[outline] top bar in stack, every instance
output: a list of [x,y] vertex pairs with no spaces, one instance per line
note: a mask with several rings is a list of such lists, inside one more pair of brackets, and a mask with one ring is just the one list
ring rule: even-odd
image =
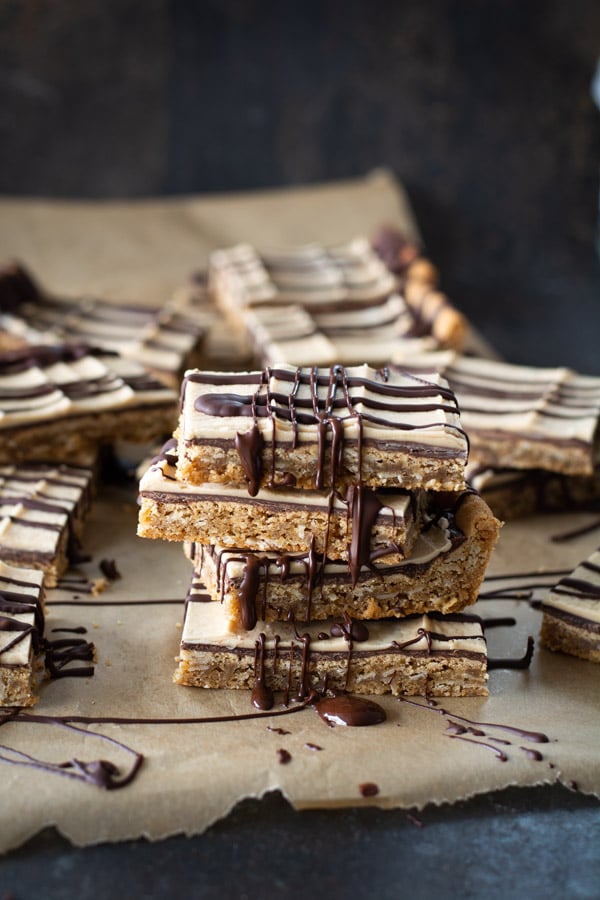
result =
[[211,482],[248,485],[249,494],[255,495],[261,486],[312,489],[342,489],[352,483],[370,487],[461,491],[464,487],[464,471],[468,450],[467,438],[461,428],[456,400],[443,379],[432,373],[427,379],[385,370],[374,370],[366,366],[301,369],[285,365],[248,373],[187,372],[184,380],[178,434],[178,479],[191,484]]

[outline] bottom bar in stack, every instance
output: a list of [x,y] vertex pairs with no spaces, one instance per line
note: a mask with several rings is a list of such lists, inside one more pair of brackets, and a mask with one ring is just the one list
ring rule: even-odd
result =
[[187,596],[178,668],[173,679],[179,684],[199,687],[242,689],[271,693],[282,690],[288,697],[306,698],[311,690],[340,690],[363,694],[379,694],[441,696],[487,696],[487,662],[486,643],[479,617],[462,613],[443,615],[434,613],[403,618],[357,622],[346,616],[342,619],[298,624],[289,622],[260,623],[250,631],[231,633],[223,604],[212,600],[195,576]]

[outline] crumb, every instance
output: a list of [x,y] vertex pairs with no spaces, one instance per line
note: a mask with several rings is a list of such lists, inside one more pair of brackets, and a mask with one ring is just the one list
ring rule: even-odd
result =
[[92,623],[92,627],[96,629],[98,629],[100,627],[98,623]]
[[110,667],[112,664],[110,660],[111,659],[107,659],[106,661],[105,659],[105,666]]
[[182,628],[182,624],[181,622],[178,622],[174,624],[177,629],[181,629]]

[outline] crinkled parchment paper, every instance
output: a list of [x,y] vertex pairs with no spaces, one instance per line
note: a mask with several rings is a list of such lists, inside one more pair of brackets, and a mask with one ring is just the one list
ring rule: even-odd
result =
[[[146,836],[154,840],[176,833],[199,833],[240,801],[278,788],[296,808],[375,804],[385,807],[410,807],[455,800],[510,785],[533,785],[558,781],[585,792],[600,794],[600,666],[536,649],[531,669],[491,671],[489,699],[444,700],[437,709],[383,698],[388,722],[368,729],[328,728],[311,708],[286,716],[208,724],[104,724],[80,726],[88,735],[47,724],[7,723],[0,730],[0,743],[50,761],[107,759],[126,771],[133,757],[96,735],[109,736],[145,756],[137,778],[124,790],[107,791],[51,773],[0,762],[0,851],[14,847],[50,824],[78,845]],[[113,297],[166,298],[191,269],[203,267],[209,247],[247,238],[262,246],[293,244],[306,240],[341,241],[387,220],[415,229],[402,194],[389,174],[378,173],[361,180],[323,187],[243,196],[113,204],[0,200],[0,245],[3,257],[20,257],[52,290],[97,292]],[[46,682],[34,712],[49,716],[73,715],[163,719],[236,715],[252,711],[247,693],[201,691],[172,684],[190,566],[179,545],[136,538],[136,485],[101,492],[86,531],[86,547],[93,559],[80,570],[96,578],[100,559],[115,559],[122,576],[97,597],[70,591],[50,591],[47,629],[85,625],[98,650],[94,677]],[[571,569],[599,544],[598,531],[565,543],[552,543],[551,536],[591,519],[584,514],[541,517],[505,525],[489,573],[516,576],[505,581],[490,581],[488,588],[550,583],[555,576],[519,577],[524,573]],[[517,624],[489,630],[489,655],[520,657],[529,634],[538,635],[541,614],[524,599],[480,600],[478,611],[486,617],[513,616]],[[484,724],[485,736],[463,735],[480,743],[450,737],[441,709]],[[536,745],[498,724],[547,733],[550,742]],[[376,783],[378,795],[363,799],[359,785]],[[280,748],[292,755],[287,765],[279,763]],[[541,751],[542,759],[531,759],[530,749]]]

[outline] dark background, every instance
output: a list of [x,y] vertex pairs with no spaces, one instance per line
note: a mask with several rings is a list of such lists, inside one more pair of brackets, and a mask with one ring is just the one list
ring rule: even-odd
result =
[[600,114],[592,99],[591,84],[600,50],[600,4],[595,0],[433,0],[422,2],[337,0],[188,2],[181,0],[107,0],[93,3],[76,0],[2,0],[0,7],[0,193],[74,197],[119,197],[257,188],[359,175],[379,165],[388,165],[406,185],[431,256],[439,264],[447,292],[511,360],[572,366],[599,373],[596,347],[600,333],[600,271],[595,249],[600,155]]

